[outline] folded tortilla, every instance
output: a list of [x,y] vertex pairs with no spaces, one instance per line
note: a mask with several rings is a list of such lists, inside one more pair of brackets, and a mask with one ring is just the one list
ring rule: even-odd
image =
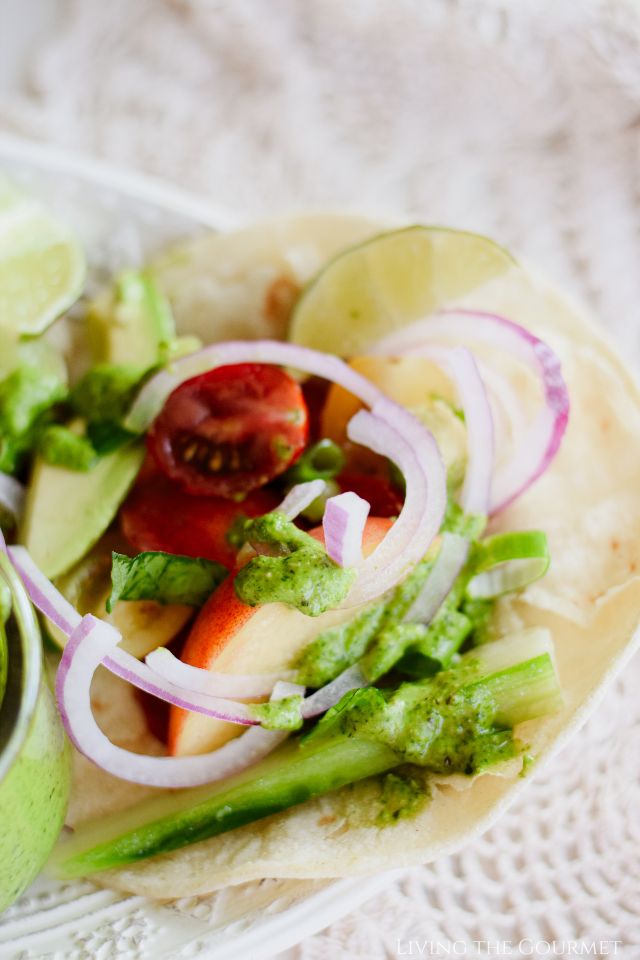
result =
[[[495,628],[505,633],[523,626],[548,626],[554,638],[565,703],[560,713],[519,727],[518,734],[537,758],[549,757],[582,725],[639,641],[640,601],[640,399],[637,384],[602,333],[575,308],[531,272],[515,266],[510,272],[465,295],[459,304],[506,315],[546,340],[560,357],[571,397],[571,416],[564,442],[550,470],[491,524],[491,532],[535,528],[546,531],[553,563],[546,576],[517,596],[496,603]],[[517,761],[472,779],[460,776],[432,778],[424,785],[432,797],[417,815],[381,828],[375,821],[380,808],[380,783],[373,778],[209,840],[143,862],[98,874],[97,882],[120,890],[162,898],[202,894],[226,886],[264,878],[317,878],[367,874],[384,869],[425,863],[457,849],[490,826],[527,783]],[[299,288],[331,254],[378,231],[369,221],[353,218],[307,217],[247,230],[230,237],[202,238],[186,249],[159,262],[156,272],[173,302],[182,328],[209,341],[233,337],[283,336],[289,309]],[[153,791],[119,783],[80,759],[70,817],[76,823],[127,805]],[[125,715],[135,703],[121,684],[117,703]],[[139,749],[159,751],[141,730]],[[118,743],[117,720],[101,720]],[[105,784],[118,785],[110,802]]]

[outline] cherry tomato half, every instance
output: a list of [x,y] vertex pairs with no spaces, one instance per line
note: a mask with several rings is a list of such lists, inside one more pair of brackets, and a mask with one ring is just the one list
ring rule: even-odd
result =
[[287,469],[304,449],[308,434],[308,414],[301,388],[288,374],[274,366],[257,364],[236,364],[217,368],[185,382],[174,390],[147,435],[148,448],[162,472],[189,494],[237,498],[260,487]]
[[148,471],[132,490],[120,511],[120,525],[125,537],[136,551],[158,550],[181,555],[199,557],[219,562],[231,569],[235,564],[236,548],[228,543],[227,534],[235,519],[240,515],[255,517],[274,509],[278,502],[278,496],[267,490],[254,491],[240,503],[219,497],[192,496],[186,493],[162,475],[149,476]]

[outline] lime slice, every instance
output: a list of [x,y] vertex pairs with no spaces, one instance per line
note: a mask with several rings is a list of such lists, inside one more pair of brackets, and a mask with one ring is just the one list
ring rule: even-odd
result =
[[293,312],[289,334],[291,341],[310,347],[347,356],[357,355],[382,337],[443,306],[461,298],[481,285],[513,268],[514,260],[507,251],[481,235],[438,227],[413,226],[379,235],[338,255],[306,287]]
[[82,290],[85,274],[85,262],[82,250],[66,226],[51,218],[37,201],[19,192],[5,178],[0,178],[0,325],[14,334],[36,335],[42,332],[76,300]]

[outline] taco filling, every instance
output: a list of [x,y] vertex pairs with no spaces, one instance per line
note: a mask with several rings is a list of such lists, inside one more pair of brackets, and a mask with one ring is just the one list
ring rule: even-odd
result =
[[[200,270],[202,243],[217,244],[225,256],[224,237],[197,243],[186,258],[168,257],[152,268],[126,272],[90,305],[82,322],[86,361],[68,378],[63,356],[47,345],[47,368],[20,349],[0,385],[2,541],[57,649],[56,701],[77,758],[73,830],[59,845],[51,867],[60,878],[94,875],[112,885],[167,896],[262,876],[320,876],[371,869],[377,861],[370,845],[388,848],[385,864],[427,859],[486,822],[504,804],[510,785],[578,714],[606,670],[607,653],[595,648],[609,630],[610,658],[620,654],[639,610],[633,557],[593,559],[584,579],[577,572],[575,553],[588,549],[601,535],[574,522],[584,507],[614,500],[616,483],[583,459],[594,456],[589,373],[598,370],[601,387],[616,380],[615,360],[576,344],[573,321],[501,248],[471,234],[416,227],[377,235],[325,262],[300,285],[285,274],[271,279],[263,302],[259,339],[217,338],[228,322],[223,262],[207,328],[193,290],[185,295],[185,268]],[[287,281],[287,302],[273,314],[274,285]],[[631,432],[637,428],[637,396],[628,393]],[[614,625],[607,605],[617,592],[619,606]],[[619,529],[618,520],[604,517],[602,530]]]

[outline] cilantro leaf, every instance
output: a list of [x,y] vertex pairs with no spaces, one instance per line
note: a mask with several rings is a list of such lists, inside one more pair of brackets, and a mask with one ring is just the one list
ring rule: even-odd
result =
[[148,551],[131,558],[116,552],[112,552],[112,591],[107,603],[107,611],[111,612],[118,600],[154,600],[163,604],[183,604],[199,608],[227,574],[227,570],[220,564],[204,559],[175,555],[158,551]]

